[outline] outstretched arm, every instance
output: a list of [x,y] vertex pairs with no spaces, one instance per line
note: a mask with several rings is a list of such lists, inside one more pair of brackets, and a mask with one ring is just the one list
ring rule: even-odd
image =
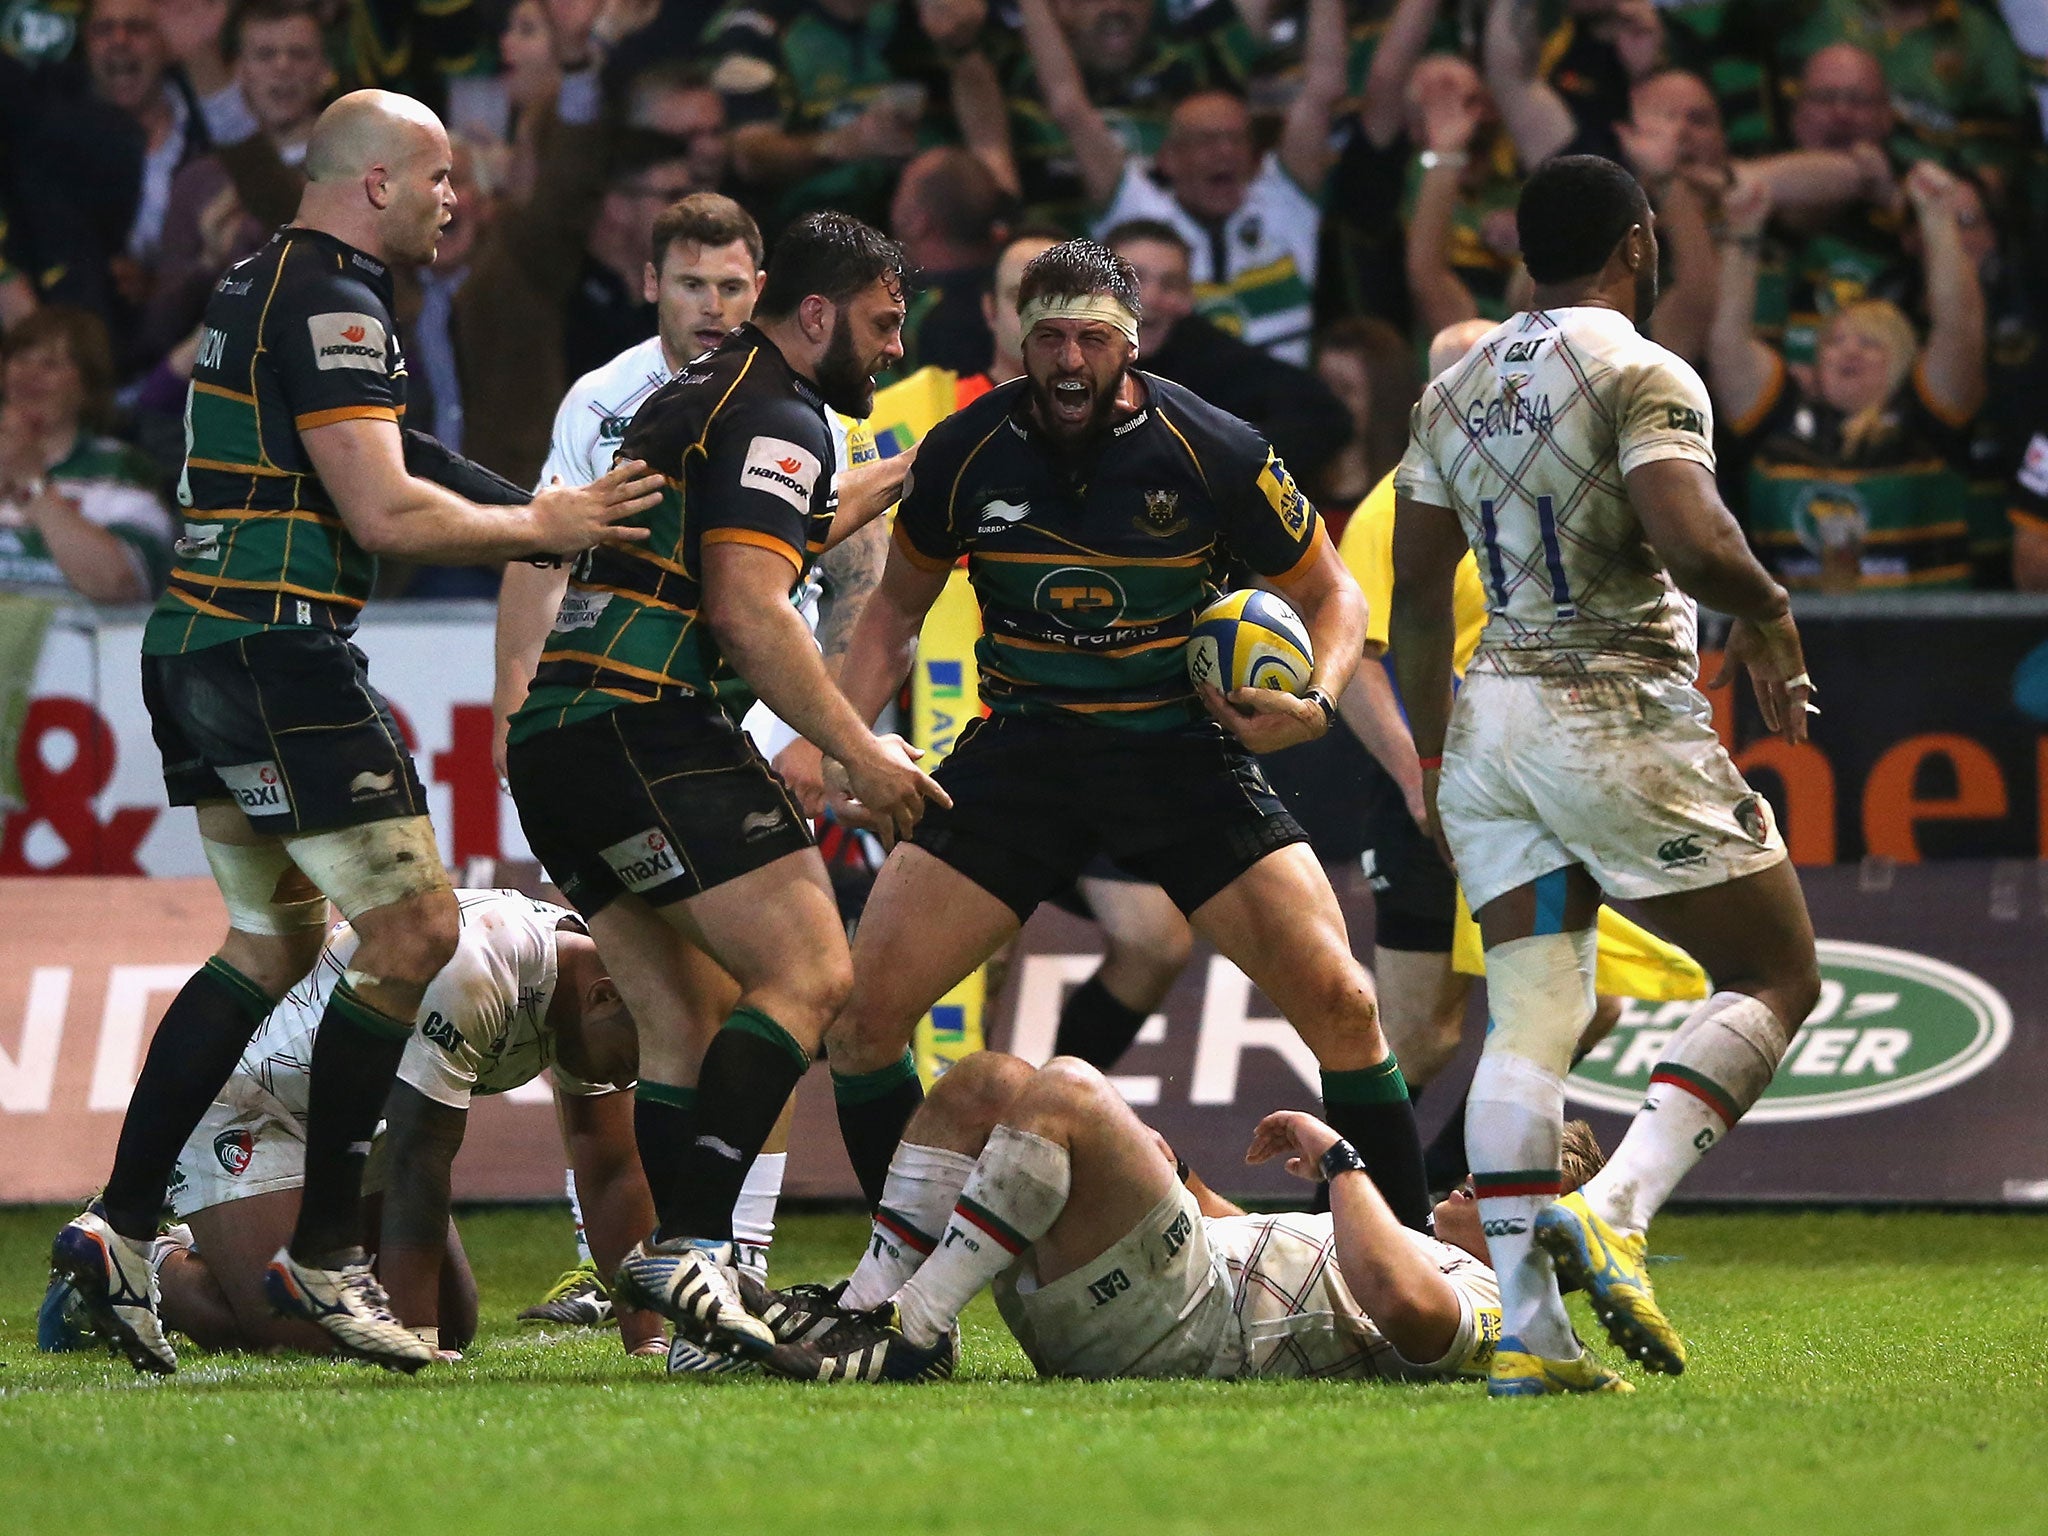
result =
[[1922,235],[1930,328],[1921,359],[1921,380],[1931,403],[1949,420],[1968,420],[1983,404],[1987,385],[1985,365],[1986,307],[1980,278],[1962,243],[1957,204],[1960,189],[1954,177],[1932,161],[1922,161],[1909,174],[1905,183]]
[[1484,79],[1514,143],[1521,166],[1531,169],[1564,149],[1577,136],[1577,125],[1566,102],[1538,73],[1540,38],[1537,0],[1492,0],[1486,19],[1482,46]]
[[1305,67],[1301,85],[1287,112],[1278,149],[1279,161],[1300,188],[1319,199],[1331,161],[1331,126],[1337,105],[1345,93],[1348,50],[1343,0],[1309,0],[1304,49]]
[[1781,366],[1775,353],[1753,333],[1762,235],[1772,204],[1768,184],[1742,174],[1724,199],[1725,230],[1719,256],[1719,281],[1715,308],[1706,337],[1706,350],[1715,403],[1725,424],[1738,432],[1746,430],[1772,386]]
[[1393,144],[1403,131],[1405,94],[1409,77],[1425,51],[1442,6],[1442,0],[1399,0],[1373,55],[1360,108],[1360,120],[1373,147],[1383,150]]
[[1108,207],[1122,178],[1127,158],[1126,147],[1088,96],[1083,75],[1048,0],[1021,0],[1020,9],[1025,39],[1045,107],[1072,144],[1090,206],[1100,209]]

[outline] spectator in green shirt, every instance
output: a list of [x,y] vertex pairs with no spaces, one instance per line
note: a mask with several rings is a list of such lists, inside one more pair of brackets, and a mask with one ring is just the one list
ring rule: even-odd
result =
[[97,432],[111,405],[114,365],[106,330],[96,315],[65,305],[40,309],[7,333],[0,357],[0,592],[76,595],[97,603],[142,602],[155,595],[169,564],[173,524],[156,486],[155,468],[137,451]]

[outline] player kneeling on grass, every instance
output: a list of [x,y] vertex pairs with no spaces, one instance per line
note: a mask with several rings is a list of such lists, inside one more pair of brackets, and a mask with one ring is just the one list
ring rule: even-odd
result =
[[[459,940],[452,960],[428,986],[386,1107],[386,1122],[366,1172],[363,1237],[398,1317],[449,1358],[475,1335],[477,1292],[449,1212],[452,1163],[462,1143],[471,1096],[504,1092],[551,1071],[585,1202],[590,1241],[599,1261],[614,1266],[652,1219],[652,1204],[633,1149],[630,1094],[638,1056],[635,1026],[580,920],[567,910],[511,891],[461,891]],[[358,946],[355,930],[345,923],[334,928],[312,973],[269,1015],[179,1156],[170,1197],[189,1233],[159,1239],[153,1252],[165,1323],[207,1348],[331,1352],[333,1337],[311,1323],[275,1316],[261,1291],[262,1259],[282,1244],[296,1218],[305,1174],[305,1122],[313,1048],[327,1000]],[[658,1317],[631,1311],[620,1314],[623,1341],[632,1353],[654,1353],[665,1347]],[[53,1294],[45,1313],[62,1310]]]
[[[1435,1207],[1435,1237],[1399,1223],[1351,1148],[1327,1123],[1300,1111],[1277,1111],[1260,1123],[1246,1157],[1254,1163],[1282,1158],[1295,1176],[1330,1180],[1330,1212],[1250,1215],[1206,1189],[1091,1065],[1066,1057],[1036,1069],[1017,1057],[988,1052],[963,1060],[935,1085],[898,1145],[869,1244],[856,1273],[836,1291],[809,1286],[755,1298],[762,1316],[786,1341],[767,1360],[778,1373],[813,1380],[925,1380],[950,1375],[957,1359],[957,1316],[980,1290],[992,1284],[1001,1315],[1041,1375],[1091,1378],[1146,1377],[1334,1376],[1410,1380],[1484,1378],[1500,1331],[1498,1296],[1473,1199],[1462,1190]],[[1598,1170],[1600,1150],[1582,1123],[1567,1136],[1567,1161],[1574,1183]]]

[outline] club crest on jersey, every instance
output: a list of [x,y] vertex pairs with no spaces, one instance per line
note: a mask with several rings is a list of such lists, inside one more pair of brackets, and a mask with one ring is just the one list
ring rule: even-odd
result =
[[679,877],[683,871],[676,853],[666,834],[658,829],[651,829],[602,849],[600,855],[625,887],[634,894],[643,894]]
[[291,813],[292,803],[275,761],[265,761],[218,768],[217,774],[246,815],[278,815]]
[[212,1144],[215,1155],[222,1168],[231,1176],[238,1177],[246,1171],[253,1159],[254,1135],[246,1130],[230,1130],[215,1136]]
[[1189,525],[1189,518],[1179,512],[1180,494],[1176,491],[1159,490],[1143,492],[1144,512],[1133,519],[1133,525],[1140,531],[1156,537],[1169,537],[1184,531]]

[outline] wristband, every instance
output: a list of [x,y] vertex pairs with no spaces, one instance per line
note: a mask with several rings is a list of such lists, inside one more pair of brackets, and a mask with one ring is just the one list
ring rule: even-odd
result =
[[1184,1187],[1192,1175],[1192,1170],[1184,1158],[1176,1156],[1176,1178]]
[[1333,1182],[1339,1174],[1356,1171],[1366,1172],[1366,1163],[1353,1145],[1347,1140],[1339,1139],[1324,1154],[1319,1165],[1321,1178],[1326,1183]]
[[1443,763],[1442,754],[1418,757],[1419,768],[1424,771],[1440,771]]
[[1334,728],[1338,721],[1338,710],[1327,690],[1318,685],[1310,687],[1302,696],[1305,700],[1315,703],[1322,711],[1326,729]]

